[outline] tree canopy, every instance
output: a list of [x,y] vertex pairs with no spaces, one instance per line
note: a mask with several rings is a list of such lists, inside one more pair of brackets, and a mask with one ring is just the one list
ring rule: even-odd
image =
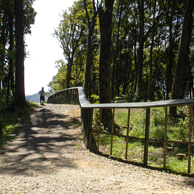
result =
[[[106,90],[107,88],[103,88],[103,84],[108,80],[110,87],[109,94],[112,101],[119,97],[129,101],[136,101],[159,100],[174,98],[184,98],[193,97],[193,64],[194,60],[193,37],[193,0],[179,0],[117,0],[113,1],[77,0],[69,10],[65,11],[61,18],[59,25],[54,34],[60,42],[64,52],[64,58],[63,65],[59,67],[59,72],[49,84],[53,92],[57,92],[63,88],[84,85],[87,92],[87,97],[92,101],[92,94],[100,95],[100,89]],[[103,24],[101,18],[109,8],[107,3],[113,3],[113,8],[110,20],[105,25],[105,33],[110,30],[111,34],[111,45],[108,50],[102,50],[106,44],[107,39],[102,39],[102,28]],[[101,75],[101,56],[105,54],[103,61],[109,60],[110,66],[105,64],[105,71]],[[178,81],[175,80],[178,75],[178,80],[184,80],[184,87],[179,87]],[[176,87],[180,91],[181,95],[174,96],[173,91]],[[57,81],[59,77],[63,77],[63,82],[59,85]],[[181,49],[185,50],[187,48],[183,58]],[[101,83],[101,76],[106,80]],[[186,70],[182,73],[182,68]],[[185,43],[186,47],[182,44]]]
[[25,99],[24,78],[24,63],[23,65],[25,54],[24,39],[24,35],[31,32],[30,29],[30,25],[34,23],[36,13],[32,6],[34,0],[0,0],[0,16],[1,14],[0,21],[0,103],[0,110],[4,104],[10,104],[10,99],[16,99],[15,103],[19,106],[25,104]]

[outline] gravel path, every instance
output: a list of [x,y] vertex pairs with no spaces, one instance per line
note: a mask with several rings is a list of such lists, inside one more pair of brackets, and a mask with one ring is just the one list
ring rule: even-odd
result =
[[6,145],[3,151],[4,153],[0,155],[0,193],[19,194],[28,193],[33,194],[66,193],[71,194],[84,193],[88,193],[92,194],[97,193],[108,193],[112,194],[116,193],[133,194],[161,193],[163,194],[172,193],[189,194],[194,193],[194,178],[179,176],[149,169],[119,162],[92,153],[85,149],[82,141],[82,137],[80,133],[81,129],[80,116],[80,111],[78,106],[68,105],[46,105],[37,108],[30,116],[30,122],[24,126],[23,131],[11,142]]

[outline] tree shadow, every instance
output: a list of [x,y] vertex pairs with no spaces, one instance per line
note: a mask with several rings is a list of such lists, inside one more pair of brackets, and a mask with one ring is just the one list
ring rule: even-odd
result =
[[46,106],[36,109],[34,113],[30,115],[25,115],[25,119],[31,120],[30,122],[24,126],[22,132],[18,134],[17,138],[10,142],[5,146],[4,153],[3,155],[0,155],[0,174],[21,174],[30,175],[35,172],[39,171],[46,174],[51,173],[55,173],[58,168],[77,168],[75,161],[75,157],[71,158],[73,148],[82,140],[71,130],[81,126],[81,124],[78,118],[73,118],[67,115],[63,114],[56,114]]

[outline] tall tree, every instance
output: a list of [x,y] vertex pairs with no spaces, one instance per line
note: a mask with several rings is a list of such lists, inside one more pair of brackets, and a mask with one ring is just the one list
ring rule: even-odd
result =
[[144,0],[138,0],[139,7],[140,21],[140,27],[139,44],[138,61],[138,93],[142,91],[142,76],[143,62],[143,58],[144,42]]
[[[15,19],[15,10],[14,1],[10,0],[0,0],[0,13],[1,17],[0,32],[0,50],[1,54],[0,61],[0,91],[1,95],[0,96],[4,99],[6,99],[8,105],[9,104],[10,97],[9,99],[10,94],[15,96],[15,82],[14,78],[15,76],[14,72],[15,64],[15,44]],[[24,27],[24,33],[30,33],[30,25],[34,23],[34,19],[36,14],[33,7],[32,6],[34,0],[25,0],[24,3],[24,15],[24,19],[23,23]]]
[[175,43],[174,43],[173,30],[173,26],[174,20],[173,20],[175,13],[175,8],[176,0],[169,0],[165,3],[164,1],[164,8],[166,15],[166,21],[169,28],[169,45],[167,49],[168,57],[169,57],[167,62],[166,77],[166,99],[169,99],[169,94],[171,90],[172,86],[173,75],[172,70],[173,72],[174,55],[174,50],[173,48]]
[[104,0],[105,3],[100,5],[99,10],[100,30],[100,55],[99,74],[99,78],[100,98],[100,102],[103,103],[107,103],[111,102],[110,87],[110,77],[112,58],[112,53],[111,49],[112,43],[111,44],[112,28],[112,15],[114,0]]
[[26,105],[25,93],[24,80],[24,29],[23,20],[24,16],[23,7],[23,0],[15,0],[15,15],[16,19],[15,24],[16,42],[16,76],[15,95],[15,104],[17,107],[21,106],[21,107]]
[[[180,39],[179,43],[178,56],[173,82],[172,90],[171,95],[171,99],[175,99],[184,98],[185,92],[186,86],[185,88],[186,82],[186,77],[187,71],[189,67],[188,62],[189,48],[191,39],[192,21],[192,14],[194,7],[194,2],[193,0],[189,0],[187,6],[182,27],[182,30]],[[176,107],[174,107],[170,109],[170,112],[173,117],[174,116],[176,115]]]
[[149,77],[148,90],[148,99],[150,100],[154,98],[153,91],[153,57],[152,59],[154,45],[155,31],[155,22],[156,6],[156,0],[154,0],[153,15],[153,25],[152,23],[153,27],[152,38],[151,37],[152,41],[151,39],[150,55],[150,73]]
[[[81,66],[77,64],[90,64],[84,68],[89,70],[85,74],[85,81],[79,78],[79,81],[82,85],[91,83],[86,87],[98,96],[100,88],[100,102],[110,102],[117,95],[125,94],[128,101],[147,100],[149,97],[152,101],[156,99],[160,100],[164,99],[171,90],[172,81],[172,77],[175,71],[175,66],[177,58],[178,44],[180,37],[184,15],[186,8],[186,0],[165,0],[167,1],[159,0],[115,0],[114,7],[112,13],[112,22],[111,29],[107,23],[108,17],[105,16],[108,9],[107,6],[112,1],[99,1],[88,0],[84,2],[88,10],[75,15],[81,15],[86,18],[82,23],[76,21],[78,30],[84,22],[85,28],[89,33],[89,29],[92,25],[92,17],[94,13],[92,5],[93,3],[99,12],[99,18],[97,18],[91,41],[91,49],[87,49],[90,54],[90,59],[87,63],[85,58],[82,57],[86,55],[86,42],[76,48],[71,76],[71,86],[75,86],[78,74],[72,72],[80,72]],[[109,44],[109,38],[103,38],[112,30],[112,48]],[[63,45],[68,45],[70,41],[66,40]],[[139,91],[142,96],[138,96],[135,91]],[[108,96],[111,90],[112,96]],[[72,12],[69,17],[73,18]],[[95,45],[100,45],[100,48]],[[109,85],[113,86],[110,89]],[[90,96],[90,91],[87,95]],[[99,38],[101,39],[99,44]],[[82,5],[84,1],[82,0]],[[112,50],[113,52],[108,52]]]
[[13,57],[14,45],[14,41],[13,26],[14,28],[13,23],[13,15],[11,12],[9,15],[9,56],[10,54],[9,59],[9,69],[8,76],[7,93],[7,104],[9,103],[10,89],[10,83],[11,85],[11,90],[13,94],[15,93],[14,88],[14,84],[13,67],[13,63],[14,55]]
[[80,0],[76,2],[75,2],[74,6],[68,11],[70,12],[65,11],[63,15],[63,18],[59,25],[59,27],[55,30],[54,35],[60,42],[63,49],[63,53],[67,61],[66,83],[64,87],[68,88],[72,86],[71,84],[72,76],[71,78],[72,71],[72,67],[73,67],[76,54],[77,51],[81,50],[81,46],[85,39],[84,35],[86,27],[85,26],[85,18],[82,10],[84,9],[84,5],[82,1]]
[[[109,103],[111,102],[110,77],[111,73],[112,53],[111,49],[112,45],[111,39],[112,33],[112,16],[114,0],[105,0],[104,4],[103,4],[99,7],[99,11],[100,31],[100,54],[99,75],[99,83],[100,99],[100,103]],[[103,117],[102,123],[104,124],[105,130],[106,128],[110,131],[111,131],[112,115],[111,109],[104,109],[102,113],[102,119]]]
[[[117,60],[119,57],[118,58],[119,49],[120,37],[122,33],[120,31],[122,15],[123,13],[122,14],[123,8],[123,1],[125,0],[119,0],[118,3],[117,7],[117,11],[115,20],[119,22],[114,22],[116,27],[115,28],[116,33],[114,39],[117,41],[114,43],[115,45],[115,49],[113,44],[113,58],[112,73],[112,78],[111,82],[112,81],[111,93],[111,97],[112,99],[114,95],[114,91],[116,83],[119,85],[119,76],[116,74],[120,72],[116,71],[118,70],[118,65]],[[117,93],[119,96],[119,87],[117,87]]]
[[87,47],[87,54],[85,70],[85,78],[84,87],[85,93],[87,98],[90,97],[91,93],[91,81],[90,77],[91,69],[91,53],[92,35],[94,30],[95,24],[96,26],[97,14],[97,9],[95,3],[95,1],[93,0],[93,15],[91,19],[90,18],[90,14],[89,16],[86,0],[84,0],[84,5],[86,12],[87,21],[88,25],[88,30]]
[[0,138],[3,133],[2,125],[1,124],[1,117],[0,120]]

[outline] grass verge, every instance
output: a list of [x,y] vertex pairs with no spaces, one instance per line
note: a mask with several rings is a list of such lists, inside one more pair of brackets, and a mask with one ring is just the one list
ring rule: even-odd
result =
[[37,103],[27,102],[27,106],[24,108],[19,108],[14,110],[8,109],[2,110],[0,111],[0,115],[2,130],[2,134],[0,138],[0,148],[1,148],[8,142],[14,139],[17,134],[19,133],[23,126],[25,124],[31,121],[29,117],[30,113],[35,107],[39,106]]
[[[177,173],[187,173],[188,165],[188,145],[184,144],[176,143],[175,142],[188,142],[189,138],[189,123],[188,106],[182,106],[178,108],[178,112],[183,113],[183,117],[175,118],[177,119],[171,118],[169,114],[167,116],[167,140],[174,142],[174,143],[167,143],[166,162],[166,170]],[[99,144],[100,144],[99,149],[100,152],[110,155],[111,152],[114,157],[121,159],[125,159],[126,153],[126,144],[128,147],[127,156],[127,160],[132,162],[143,163],[144,151],[144,140],[129,138],[128,142],[126,142],[126,138],[117,136],[115,133],[113,139],[112,152],[111,149],[111,134],[105,135],[101,134]],[[150,113],[150,117],[149,138],[154,140],[149,142],[148,159],[148,166],[154,167],[162,169],[164,162],[164,145],[162,141],[159,141],[164,139],[165,117],[165,108],[152,108]],[[129,136],[140,138],[145,138],[145,109],[130,109],[129,128],[128,132]],[[115,109],[115,122],[120,128],[120,135],[127,136],[128,110],[126,109]],[[194,144],[191,147],[191,174],[194,174]],[[192,128],[191,141],[194,142],[194,126],[192,122]],[[93,121],[93,126],[96,126],[97,131],[99,127],[99,122],[94,123]],[[179,155],[183,155],[183,158],[179,158]],[[97,115],[96,120],[99,119],[99,115]],[[96,135],[96,142],[98,138],[98,135]],[[94,113],[94,117],[96,116]]]

